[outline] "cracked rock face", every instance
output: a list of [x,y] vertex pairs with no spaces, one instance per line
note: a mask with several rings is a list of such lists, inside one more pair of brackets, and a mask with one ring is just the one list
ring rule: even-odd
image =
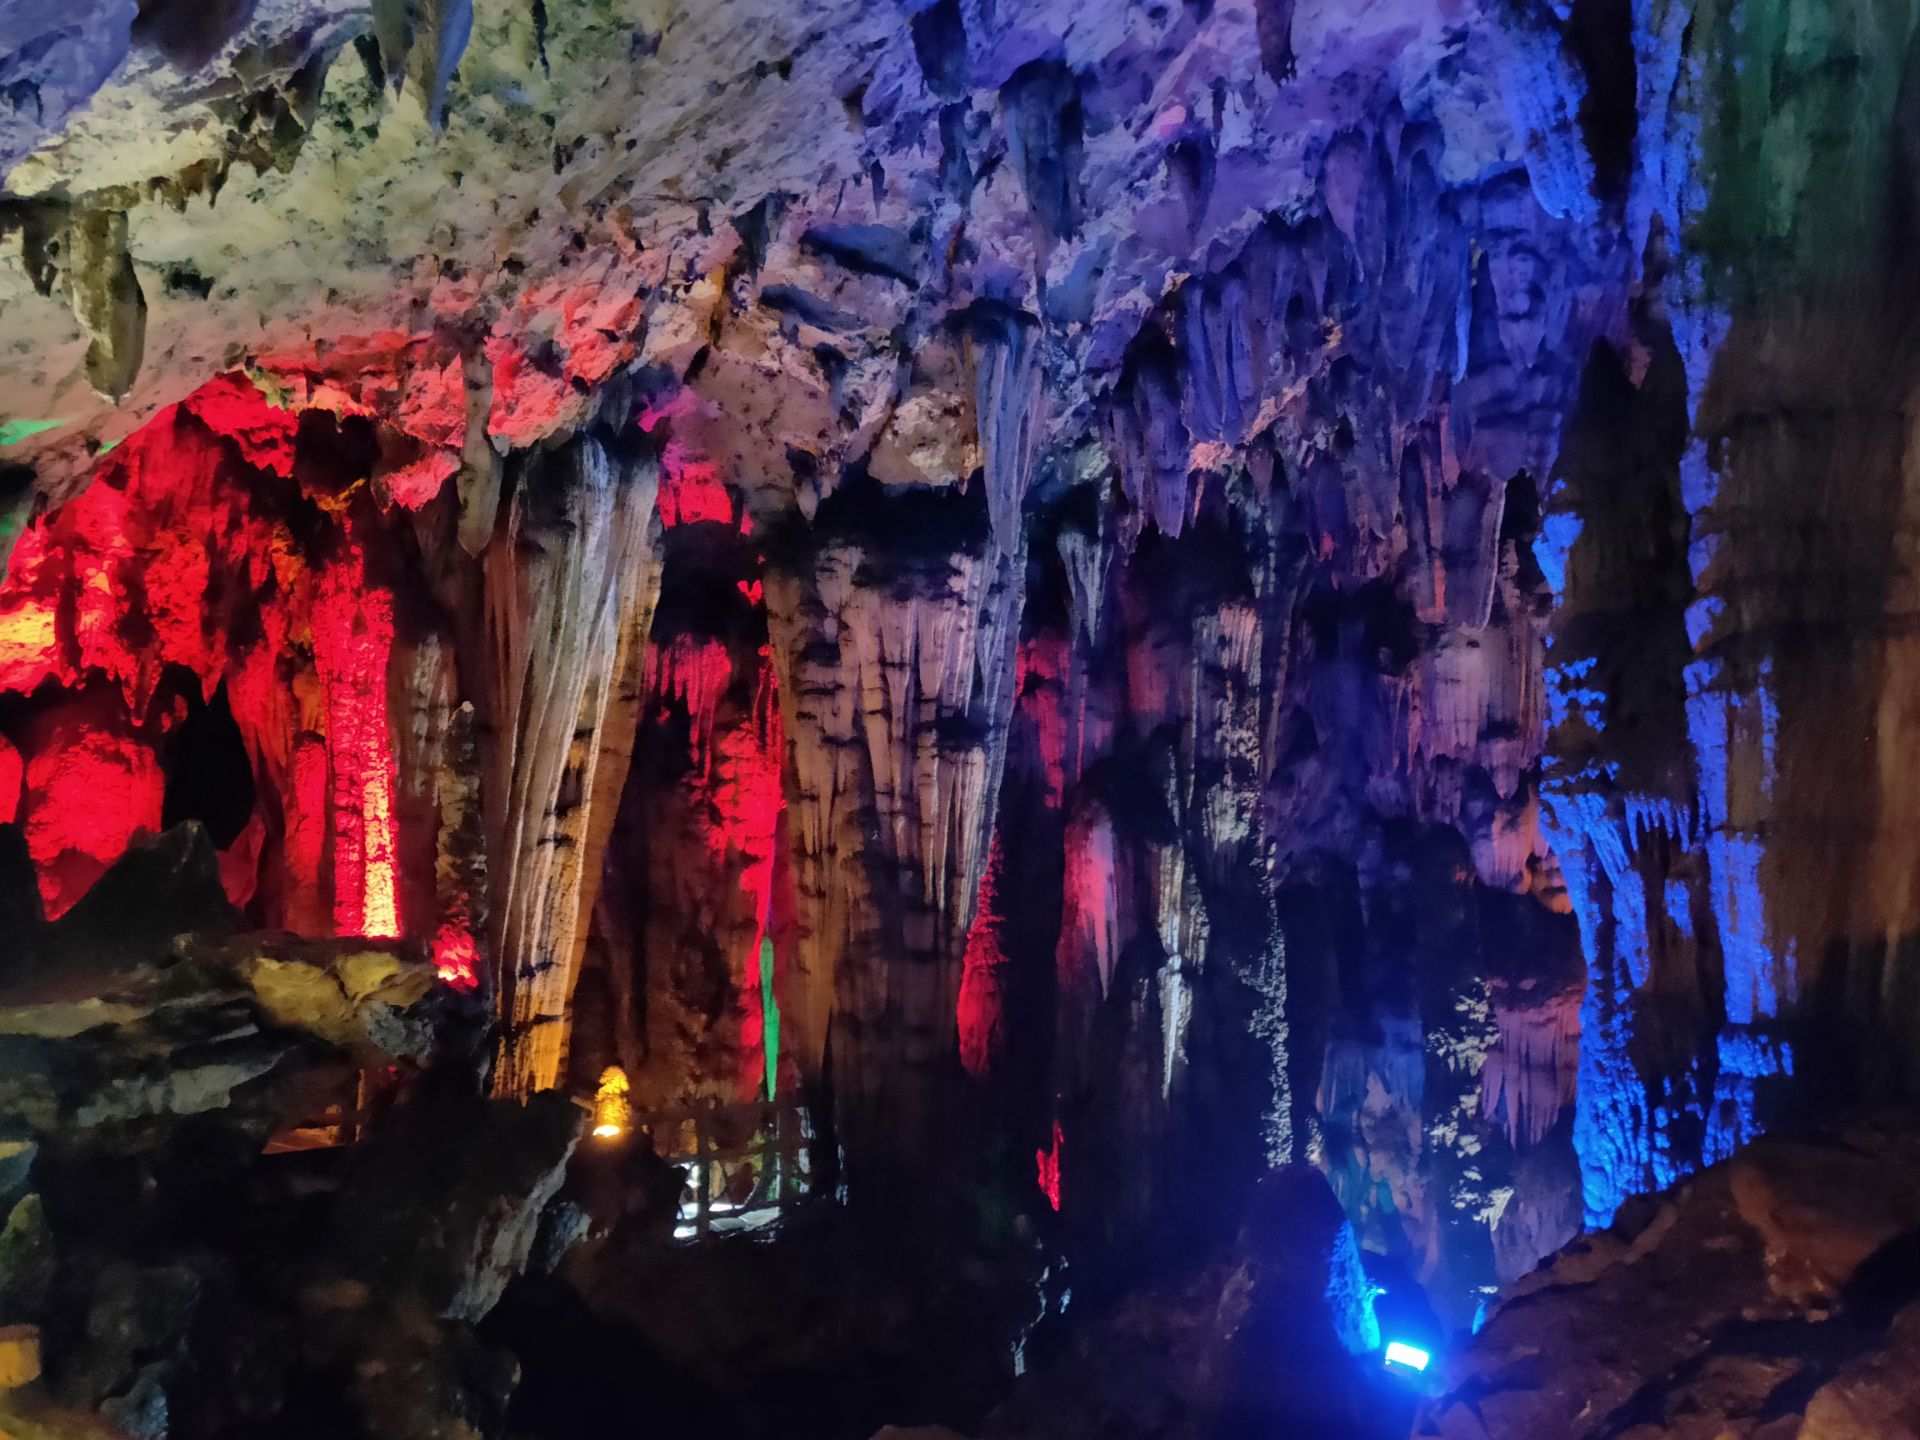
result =
[[[502,1096],[586,1089],[619,1063],[640,1109],[805,1099],[844,1151],[851,1198],[926,1195],[929,1212],[1028,1213],[1109,1259],[1149,1236],[1223,1229],[1231,1196],[1294,1161],[1322,1169],[1362,1245],[1416,1274],[1448,1322],[1634,1197],[1718,1162],[1807,1103],[1909,1094],[1914,1072],[1911,565],[1911,5],[1895,0],[1621,3],[859,0],[230,0],[58,7],[29,0],[0,19],[0,863],[32,869],[23,924],[74,914],[137,837],[186,819],[205,825],[221,895],[248,923],[318,940],[414,941],[495,1019],[485,1071]],[[361,1003],[392,978],[281,972],[262,958],[261,991],[334,1038],[399,1044]]]

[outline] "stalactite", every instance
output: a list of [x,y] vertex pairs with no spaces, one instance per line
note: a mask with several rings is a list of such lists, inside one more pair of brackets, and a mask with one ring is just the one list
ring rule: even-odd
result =
[[991,528],[996,546],[1005,554],[1019,550],[1023,507],[1046,417],[1040,354],[1040,326],[1032,316],[978,303],[969,316],[973,343],[971,352],[975,374],[975,400]]
[[436,872],[440,842],[439,793],[448,764],[448,747],[458,701],[458,670],[455,648],[434,631],[397,626],[387,675],[395,780],[393,812],[396,832],[399,909],[422,923],[414,928],[431,928],[444,906]]
[[1097,644],[1100,634],[1103,607],[1110,584],[1109,573],[1115,554],[1112,520],[1107,505],[1098,505],[1090,526],[1063,525],[1057,537],[1056,546],[1067,573],[1076,638],[1089,648]]
[[[653,642],[648,661],[645,743],[657,747],[684,733],[687,751],[670,759],[656,753],[621,824],[647,831],[640,846],[620,852],[629,864],[639,861],[647,893],[634,910],[642,922],[641,934],[614,946],[644,963],[648,988],[643,1085],[650,1097],[674,1102],[777,1094],[783,1049],[782,998],[789,986],[775,937],[786,943],[776,917],[776,896],[783,879],[780,851],[785,751],[777,674],[767,645],[746,652],[738,639],[683,633]],[[754,602],[742,592],[742,612]]]
[[1101,805],[1089,804],[1067,823],[1061,928],[1056,959],[1057,1020],[1056,1065],[1063,1085],[1076,1086],[1088,1080],[1092,1029],[1099,1004],[1109,995],[1123,938],[1120,904],[1123,892],[1115,834],[1110,816]]
[[597,888],[599,851],[591,848],[597,808],[613,804],[599,769],[603,745],[630,752],[636,672],[659,583],[650,536],[657,473],[652,462],[621,463],[592,435],[583,435],[555,457],[523,466],[503,530],[485,559],[493,737],[488,774],[491,946],[508,1027],[494,1083],[502,1093],[523,1094],[556,1084],[564,1061],[568,1015],[586,921],[581,905]]
[[1581,1029],[1578,993],[1568,991],[1540,997],[1495,995],[1493,1012],[1500,1036],[1482,1071],[1482,1114],[1503,1117],[1508,1140],[1516,1148],[1541,1144],[1575,1102]]
[[711,779],[715,765],[715,719],[721,700],[733,681],[731,660],[726,646],[715,638],[680,635],[664,646],[649,646],[643,683],[649,704],[678,704],[689,717],[693,770],[701,782]]
[[112,692],[96,689],[35,716],[26,738],[25,790],[20,809],[28,851],[34,862],[45,914],[56,920],[77,902],[137,836],[160,830],[163,782],[157,754],[119,712]]
[[[154,706],[170,667],[184,669],[207,699],[224,685],[256,781],[256,813],[221,860],[223,879],[238,903],[258,904],[270,920],[303,933],[398,935],[407,921],[405,824],[424,825],[417,838],[429,842],[431,819],[401,784],[389,690],[394,621],[391,591],[369,577],[367,546],[352,526],[364,478],[330,414],[318,429],[272,404],[243,376],[218,376],[132,437],[107,460],[95,485],[25,536],[0,601],[15,643],[10,683],[28,690],[49,679],[73,689],[97,675],[116,685],[125,721],[102,719],[103,728],[141,730],[157,741],[171,721]],[[325,539],[297,538],[298,486],[320,497]],[[424,848],[415,869],[423,886],[429,865]]]
[[434,869],[434,886],[440,920],[432,946],[437,974],[460,989],[479,989],[491,975],[479,951],[480,936],[486,934],[487,860],[484,839],[484,809],[480,792],[481,758],[475,707],[467,700],[449,716],[442,761],[432,774],[436,817]]
[[780,879],[780,823],[786,802],[783,785],[786,751],[777,675],[769,645],[761,648],[749,724],[736,730],[722,747],[720,809],[728,853],[741,863],[740,888],[752,904],[755,934],[743,968],[742,1089],[748,1094],[758,1090],[773,1099],[779,1087],[782,1026],[779,997],[785,990],[773,937],[775,888]]
[[983,538],[926,566],[905,565],[847,542],[822,542],[804,571],[769,570],[764,593],[795,769],[789,811],[801,931],[788,1036],[804,1073],[818,1073],[831,1022],[836,1092],[854,1127],[849,1149],[887,1134],[909,1149],[926,1144],[926,1114],[950,1049],[965,940],[987,855],[1013,700],[1018,621],[1023,597],[1024,551],[1009,556]]
[[[1911,956],[1920,930],[1920,829],[1907,816],[1920,740],[1920,489],[1912,481],[1914,6],[1906,0],[1788,0],[1083,7],[1014,0],[821,1],[817,26],[760,0],[611,25],[599,7],[375,0],[370,36],[311,5],[112,3],[104,21],[34,0],[0,62],[0,312],[0,811],[38,867],[37,907],[58,922],[127,846],[164,819],[221,809],[219,881],[248,926],[405,939],[499,1022],[498,1088],[589,1087],[618,1060],[636,1108],[792,1100],[844,1143],[851,1195],[1046,1201],[1077,1256],[1177,1223],[1195,1250],[1260,1170],[1310,1157],[1375,1247],[1429,1288],[1444,1319],[1569,1236],[1627,1202],[1759,1137],[1791,1098],[1912,1096],[1920,1086]],[[206,776],[192,741],[213,714],[222,740]]]
[[1008,1045],[1004,972],[1008,959],[999,936],[1004,917],[996,910],[996,886],[1003,863],[1000,842],[997,833],[980,881],[965,949],[956,1012],[961,1066],[976,1080],[988,1077]]
[[294,741],[289,759],[286,786],[281,795],[283,832],[283,877],[279,908],[281,923],[296,934],[322,935],[329,932],[331,917],[329,898],[331,883],[327,867],[329,768],[326,746],[318,736],[309,734]]
[[22,799],[22,789],[24,778],[24,763],[18,749],[12,742],[0,736],[0,824],[12,824],[17,820]]
[[67,228],[67,255],[64,264],[72,312],[90,338],[85,359],[87,381],[102,397],[118,401],[132,386],[143,361],[148,307],[129,249],[127,215],[122,211],[101,209],[78,212]]
[[1062,1172],[1065,1148],[1065,1139],[1061,1123],[1056,1119],[1053,1124],[1050,1148],[1036,1151],[1035,1160],[1037,1185],[1052,1209],[1058,1213],[1063,1207],[1063,1181]]
[[1250,975],[1249,983],[1260,999],[1250,1026],[1251,1033],[1268,1048],[1270,1093],[1265,1115],[1265,1158],[1270,1169],[1293,1163],[1298,1159],[1291,1074],[1292,1056],[1286,947],[1284,932],[1276,914],[1268,916],[1269,945]]

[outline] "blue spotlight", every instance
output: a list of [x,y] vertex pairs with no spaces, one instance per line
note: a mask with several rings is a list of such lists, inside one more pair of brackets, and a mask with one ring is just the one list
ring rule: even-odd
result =
[[1431,1361],[1430,1351],[1400,1340],[1392,1340],[1385,1346],[1384,1361],[1388,1367],[1418,1373],[1425,1372]]

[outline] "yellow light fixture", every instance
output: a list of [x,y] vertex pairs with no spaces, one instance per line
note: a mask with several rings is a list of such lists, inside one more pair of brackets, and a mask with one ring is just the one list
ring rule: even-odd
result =
[[617,1065],[607,1067],[600,1076],[593,1106],[594,1122],[592,1133],[597,1139],[614,1139],[625,1133],[631,1123],[630,1085],[623,1069]]

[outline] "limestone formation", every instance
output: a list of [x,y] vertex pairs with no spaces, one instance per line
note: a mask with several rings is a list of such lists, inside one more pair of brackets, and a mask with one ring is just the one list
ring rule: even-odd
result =
[[[504,1429],[509,1367],[466,1333],[526,1261],[551,1191],[575,1206],[516,1325],[545,1405],[591,1365],[550,1351],[532,1314],[671,1335],[592,1266],[651,1266],[667,1158],[687,1166],[685,1227],[787,1225],[791,1201],[846,1204],[879,1305],[901,1254],[965,1253],[980,1270],[925,1302],[979,1403],[925,1417],[977,1428],[1000,1373],[1073,1331],[1062,1295],[1181,1287],[1145,1265],[1223,1253],[1264,1177],[1320,1171],[1368,1261],[1455,1332],[1548,1256],[1698,1172],[1724,1176],[1744,1226],[1782,1255],[1772,1304],[1842,1299],[1861,1244],[1899,1244],[1900,1193],[1864,1198],[1831,1247],[1794,1249],[1807,1199],[1753,1143],[1836,1112],[1910,1102],[1919,1083],[1911,495],[1920,11],[1912,0],[207,0],[12,1],[0,15],[0,926],[2,1145],[123,1130],[141,1155],[204,1116],[226,1145],[378,1145],[456,1110],[476,1132],[532,1126],[539,1163],[474,1174],[523,1202],[429,1245],[467,1279],[382,1288],[378,1264],[304,1280],[354,1425]],[[0,1165],[6,1262],[36,1324],[39,1195],[61,1267],[71,1264],[39,1152]],[[152,1430],[177,1391],[175,1335],[62,1406]],[[1839,1434],[1872,1409],[1907,1333],[1889,1320],[1887,1354],[1856,1346],[1797,1415]],[[562,1180],[565,1120],[615,1066],[632,1102],[594,1182]],[[419,1139],[441,1188],[392,1186],[410,1211],[456,1194],[466,1152]],[[358,1318],[395,1351],[379,1374],[346,1377]],[[724,1391],[720,1359],[678,1351],[662,1366]],[[863,1401],[833,1423],[916,1419]]]

